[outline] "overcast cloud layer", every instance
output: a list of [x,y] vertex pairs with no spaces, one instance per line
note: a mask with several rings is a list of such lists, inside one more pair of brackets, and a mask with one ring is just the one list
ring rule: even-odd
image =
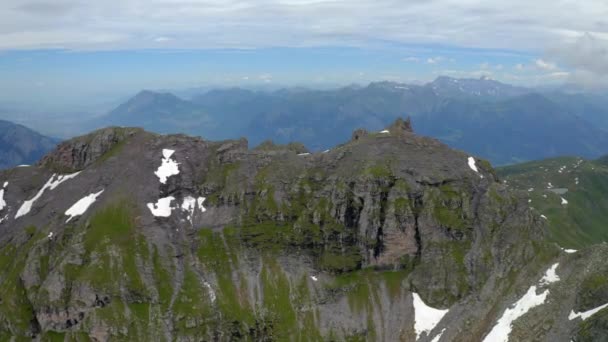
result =
[[190,48],[346,45],[360,46],[380,41],[407,43],[436,43],[469,47],[516,49],[535,49],[573,42],[587,31],[598,39],[608,39],[608,0],[539,0],[485,1],[463,0],[243,0],[124,0],[92,1],[64,0],[42,1],[4,0],[0,12],[0,48],[72,48],[76,49],[177,47]]
[[[45,1],[3,0],[0,10],[0,50],[66,49],[70,50],[207,49],[231,48],[244,49],[282,47],[348,47],[371,48],[414,45],[441,46],[532,54],[539,58],[515,67],[515,72],[503,77],[517,82],[518,74],[532,69],[544,78],[588,84],[605,84],[608,77],[608,0],[517,0],[505,1],[455,0],[144,0],[59,0]],[[423,57],[405,55],[403,62],[445,65],[449,59],[442,56]],[[514,66],[481,64],[479,69],[460,75],[465,76],[495,72]],[[445,67],[438,72],[459,76],[463,69],[449,70]]]

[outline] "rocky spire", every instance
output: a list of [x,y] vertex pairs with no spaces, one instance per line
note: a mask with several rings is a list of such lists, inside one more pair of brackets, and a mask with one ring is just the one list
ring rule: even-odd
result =
[[413,133],[412,123],[411,122],[411,118],[409,117],[406,119],[398,118],[392,125],[388,127],[388,129],[391,133],[398,134],[396,133],[406,132]]

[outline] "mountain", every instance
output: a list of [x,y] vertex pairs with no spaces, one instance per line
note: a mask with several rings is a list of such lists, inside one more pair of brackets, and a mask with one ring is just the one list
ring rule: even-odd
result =
[[160,93],[144,90],[126,102],[120,105],[105,116],[92,122],[94,126],[105,125],[108,123],[119,126],[140,126],[153,131],[161,133],[169,133],[179,131],[188,132],[192,132],[208,124],[210,120],[205,112],[189,101],[183,100],[172,94],[168,93]]
[[410,121],[399,120],[379,133],[357,129],[350,140],[323,153],[305,153],[299,145],[264,144],[250,150],[247,140],[210,141],[183,135],[159,135],[132,128],[108,128],[64,142],[36,166],[1,172],[0,271],[0,339],[130,341],[193,340],[242,341],[507,341],[598,341],[608,336],[606,304],[608,300],[608,245],[594,245],[580,251],[563,250],[547,239],[547,222],[529,206],[527,197],[501,183],[488,162],[412,132]]
[[499,165],[512,164],[520,162],[564,155],[580,155],[589,159],[605,154],[608,147],[608,133],[580,117],[574,115],[541,94],[531,93],[500,101],[489,103],[482,103],[465,100],[449,100],[439,104],[432,111],[415,117],[416,129],[424,134],[436,137],[456,148],[467,150],[484,157]]
[[4,169],[24,164],[32,164],[38,161],[44,155],[54,148],[59,141],[56,139],[46,137],[34,131],[23,126],[6,121],[0,120],[0,169]]
[[587,160],[577,157],[562,157],[506,167],[498,169],[499,175],[512,187],[519,188],[526,192],[530,200],[530,206],[547,217],[552,238],[562,246],[570,248],[578,248],[608,240],[608,199],[606,195],[608,191],[608,168],[607,157],[596,160]]
[[143,92],[96,122],[92,127],[113,125],[126,126],[140,126],[148,130],[163,133],[186,133],[216,140],[239,136],[246,137],[253,146],[269,139],[283,144],[298,140],[314,151],[322,151],[348,138],[351,132],[359,127],[380,130],[398,117],[406,115],[413,117],[417,130],[423,134],[438,138],[453,147],[471,151],[498,165],[510,164],[570,154],[593,158],[607,153],[608,127],[604,121],[608,110],[608,104],[591,97],[569,97],[572,101],[563,100],[554,93],[542,94],[530,89],[512,86],[488,79],[460,79],[441,77],[425,85],[413,85],[391,82],[372,83],[365,87],[347,87],[331,90],[285,89],[272,92],[253,91],[236,88],[213,90],[187,101],[166,93]]
[[532,92],[533,90],[526,88],[509,85],[484,77],[477,79],[460,79],[443,76],[436,78],[433,82],[425,85],[434,91],[438,96],[449,98],[455,98],[470,97],[488,100],[505,99],[511,97],[524,95]]

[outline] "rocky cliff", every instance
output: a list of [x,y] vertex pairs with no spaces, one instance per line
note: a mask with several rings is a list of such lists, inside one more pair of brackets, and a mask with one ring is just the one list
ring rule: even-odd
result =
[[528,206],[527,198],[501,185],[489,163],[412,132],[410,121],[400,120],[382,132],[358,131],[351,141],[322,153],[310,154],[296,144],[284,146],[266,143],[249,150],[246,140],[214,142],[181,135],[160,136],[136,129],[110,128],[65,142],[36,166],[0,172],[0,304],[0,339],[127,341],[475,341],[488,340],[591,341],[605,335],[607,323],[600,306],[608,301],[605,259],[608,248],[600,245],[581,252],[565,251],[545,240],[545,220]]

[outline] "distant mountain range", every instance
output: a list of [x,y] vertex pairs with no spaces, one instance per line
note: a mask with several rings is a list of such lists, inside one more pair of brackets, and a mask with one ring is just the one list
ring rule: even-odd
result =
[[160,133],[184,133],[201,136],[207,139],[247,138],[253,146],[267,139],[280,143],[300,141],[313,151],[323,150],[346,139],[354,129],[361,127],[377,131],[399,116],[411,116],[416,130],[422,134],[435,137],[455,148],[471,151],[499,165],[509,164],[569,154],[592,158],[608,153],[608,101],[592,95],[555,92],[539,92],[535,90],[501,83],[487,78],[475,79],[458,79],[447,77],[440,77],[424,86],[389,82],[372,83],[365,87],[351,86],[333,90],[311,90],[302,88],[284,89],[272,92],[259,92],[236,88],[212,90],[186,100],[171,94],[144,91],[91,124],[91,128],[111,125],[138,126]]
[[0,120],[0,169],[3,169],[24,164],[30,164],[34,163],[51,150],[58,144],[59,140],[44,136],[26,127],[6,121]]

